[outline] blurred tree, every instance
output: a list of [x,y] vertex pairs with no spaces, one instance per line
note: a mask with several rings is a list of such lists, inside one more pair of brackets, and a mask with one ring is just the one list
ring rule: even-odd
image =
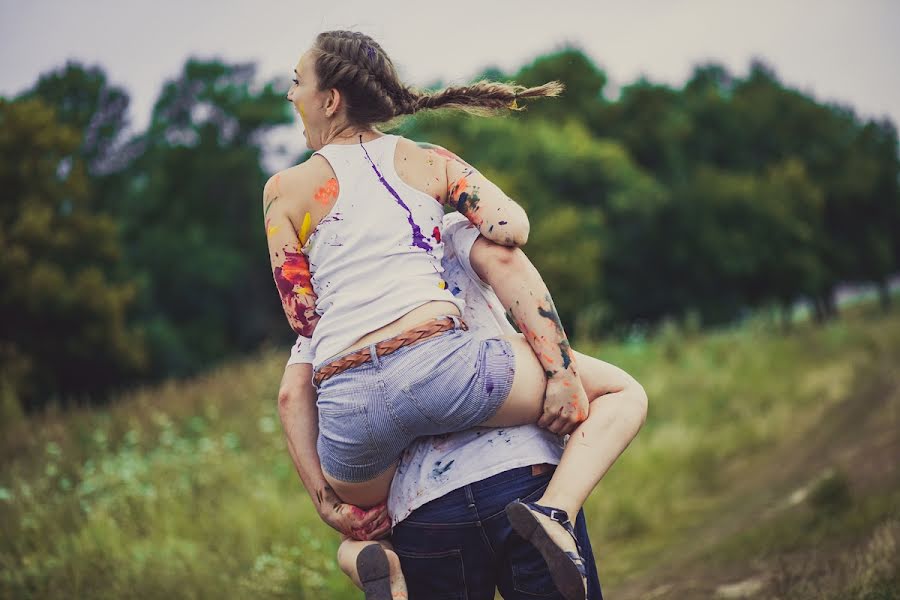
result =
[[605,100],[603,94],[607,81],[607,75],[600,69],[578,47],[566,47],[560,50],[539,57],[530,64],[521,68],[512,79],[524,86],[537,86],[553,80],[560,80],[565,86],[565,91],[560,97],[532,102],[527,108],[527,117],[545,118],[559,122],[570,120],[584,124],[591,131],[600,131],[605,123]]
[[869,121],[857,129],[842,168],[829,175],[833,201],[832,212],[832,233],[841,243],[842,259],[838,264],[840,278],[844,281],[875,282],[878,286],[883,307],[887,308],[890,302],[887,286],[888,277],[898,268],[896,249],[900,235],[900,201],[898,183],[897,131],[889,121]]
[[680,93],[668,86],[660,85],[642,79],[622,89],[620,100],[612,106],[607,117],[610,124],[609,134],[623,143],[636,162],[663,182],[671,183],[683,181],[686,177],[686,156],[683,150],[686,140],[691,133],[691,123],[683,107]]
[[123,226],[128,261],[141,283],[140,316],[146,327],[155,372],[170,374],[187,374],[236,352],[251,350],[267,337],[287,332],[277,296],[273,290],[259,208],[262,188],[267,178],[261,167],[261,136],[271,127],[291,121],[291,115],[282,90],[276,90],[271,83],[259,87],[254,84],[254,66],[189,60],[179,77],[166,83],[155,105],[148,131],[135,141],[144,151],[129,169],[130,188],[118,214]]
[[133,301],[135,289],[131,283],[110,280],[105,274],[120,256],[114,221],[91,210],[89,182],[79,155],[79,132],[56,121],[54,110],[36,98],[12,102],[0,99],[0,186],[4,191],[0,212],[0,356],[3,362],[4,387],[12,386],[25,407],[32,410],[56,399],[64,401],[89,395],[98,395],[125,381],[143,366],[141,336],[126,327],[126,313]]
[[55,110],[58,122],[71,128],[80,138],[77,153],[87,167],[88,174],[95,178],[121,168],[124,164],[120,155],[128,122],[127,112],[130,100],[126,91],[109,83],[103,70],[99,67],[86,67],[77,62],[70,61],[64,67],[42,74],[34,86],[18,97],[22,99],[39,98]]

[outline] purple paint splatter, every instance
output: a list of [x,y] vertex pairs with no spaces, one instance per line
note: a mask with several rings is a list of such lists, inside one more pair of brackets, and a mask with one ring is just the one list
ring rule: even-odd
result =
[[403,201],[395,190],[385,179],[371,159],[362,141],[362,135],[360,135],[360,144],[377,177],[390,194],[395,198],[398,203],[407,213],[407,219],[412,229],[413,242],[412,245],[420,248],[430,253],[433,249],[432,246],[425,241],[425,237],[422,233],[418,225],[414,222],[412,214],[410,209]]

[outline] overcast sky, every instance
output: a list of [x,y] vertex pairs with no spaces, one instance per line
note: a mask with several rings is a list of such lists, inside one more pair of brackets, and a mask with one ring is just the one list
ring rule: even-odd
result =
[[337,28],[362,30],[381,42],[409,84],[424,85],[437,80],[462,82],[490,64],[511,70],[567,42],[579,45],[609,74],[612,92],[643,74],[652,80],[681,86],[696,63],[715,59],[742,76],[754,56],[771,63],[783,82],[815,95],[819,99],[851,104],[865,117],[888,116],[897,124],[900,117],[900,0],[562,0],[548,1],[453,0],[437,2],[331,0],[307,1],[261,0],[236,2],[191,0],[0,0],[0,96],[12,96],[32,84],[41,72],[62,65],[68,58],[102,66],[112,81],[130,91],[132,125],[139,130],[148,122],[150,111],[163,81],[178,74],[187,56],[257,62],[261,78],[287,74],[318,31]]

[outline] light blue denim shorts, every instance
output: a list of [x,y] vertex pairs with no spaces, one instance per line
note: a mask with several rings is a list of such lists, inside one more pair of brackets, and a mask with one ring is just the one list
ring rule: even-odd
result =
[[397,462],[402,452],[416,437],[442,434],[464,430],[482,423],[493,416],[506,399],[512,386],[515,369],[515,358],[511,343],[500,338],[480,339],[460,327],[459,320],[454,317],[454,328],[381,357],[375,355],[375,344],[370,345],[371,361],[339,373],[322,382],[318,389],[319,435],[317,445],[321,466],[328,475],[341,481],[360,482],[371,480]]

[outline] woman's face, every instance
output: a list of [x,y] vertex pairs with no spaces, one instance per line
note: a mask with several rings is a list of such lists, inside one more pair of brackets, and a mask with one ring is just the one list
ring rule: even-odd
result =
[[315,54],[308,50],[301,57],[294,70],[293,82],[287,94],[287,99],[293,104],[295,109],[300,116],[303,125],[307,146],[314,149],[318,149],[314,145],[318,140],[326,122],[325,109],[326,101],[329,96],[329,91],[318,91],[318,81],[315,70]]

